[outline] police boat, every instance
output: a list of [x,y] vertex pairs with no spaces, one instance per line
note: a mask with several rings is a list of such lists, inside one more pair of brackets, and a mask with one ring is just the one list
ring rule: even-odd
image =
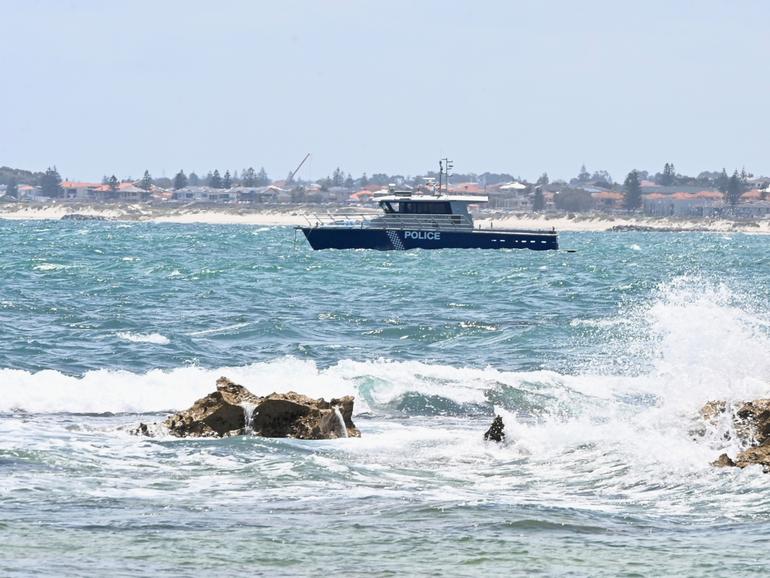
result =
[[[313,250],[334,249],[361,249],[394,250],[458,248],[554,250],[558,249],[558,233],[554,230],[538,230],[486,228],[476,228],[468,206],[489,202],[487,196],[475,195],[451,194],[439,183],[438,189],[416,191],[390,190],[388,194],[375,197],[383,214],[375,215],[331,215],[309,219],[308,225],[295,228],[302,230]],[[446,173],[440,171],[440,178]]]

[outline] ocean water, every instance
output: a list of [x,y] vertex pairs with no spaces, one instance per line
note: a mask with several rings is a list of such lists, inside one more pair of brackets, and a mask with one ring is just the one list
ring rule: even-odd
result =
[[[314,252],[289,228],[104,222],[0,221],[0,576],[176,576],[459,575],[683,576],[768,575],[766,547],[770,538],[770,477],[757,468],[714,470],[708,462],[739,449],[719,431],[696,435],[698,408],[710,399],[740,400],[770,396],[770,254],[767,237],[738,234],[674,233],[563,233],[560,252],[498,251]],[[208,393],[222,374],[260,394],[292,389],[312,396],[356,395],[355,419],[363,438],[315,442],[244,437],[221,440],[146,439],[129,436],[127,429],[141,421],[154,421]],[[494,414],[505,416],[507,443],[499,445],[482,441]]]

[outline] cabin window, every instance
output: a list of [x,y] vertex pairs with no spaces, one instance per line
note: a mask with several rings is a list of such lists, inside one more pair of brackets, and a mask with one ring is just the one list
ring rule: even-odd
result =
[[393,213],[395,212],[390,202],[384,201],[378,203],[385,213]]
[[399,213],[416,214],[451,214],[450,202],[421,202],[414,201],[410,202],[399,202]]

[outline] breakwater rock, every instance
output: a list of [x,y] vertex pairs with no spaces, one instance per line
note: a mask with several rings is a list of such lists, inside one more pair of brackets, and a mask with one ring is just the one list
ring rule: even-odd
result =
[[160,427],[141,424],[131,432],[137,435],[151,435],[160,428],[177,437],[219,437],[248,434],[266,437],[290,437],[300,439],[331,439],[345,437],[361,437],[352,420],[354,398],[350,396],[329,400],[315,399],[293,392],[271,394],[263,397],[257,396],[244,387],[222,377],[217,382],[217,390],[193,403],[191,407],[168,417]]
[[484,436],[484,440],[489,441],[500,442],[504,441],[505,437],[504,427],[505,427],[502,417],[499,415],[494,418],[494,419],[489,429],[485,432]]
[[76,213],[69,213],[62,216],[60,220],[88,221],[106,221],[109,219],[107,217],[99,215],[95,215]]
[[742,468],[752,465],[762,465],[765,472],[770,472],[770,399],[760,399],[735,405],[729,405],[723,401],[713,401],[706,404],[701,411],[702,418],[709,424],[715,426],[722,422],[727,421],[728,428],[724,435],[729,438],[734,435],[744,448],[732,459],[726,454],[721,454],[712,464],[718,467],[737,467]]

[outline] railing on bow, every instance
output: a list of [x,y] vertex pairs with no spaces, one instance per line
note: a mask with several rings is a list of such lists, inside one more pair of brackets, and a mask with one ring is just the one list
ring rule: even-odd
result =
[[311,227],[334,227],[349,228],[353,227],[364,228],[382,228],[402,230],[406,229],[429,230],[473,229],[473,223],[469,215],[424,214],[384,213],[386,214],[340,214],[314,215],[305,218]]

